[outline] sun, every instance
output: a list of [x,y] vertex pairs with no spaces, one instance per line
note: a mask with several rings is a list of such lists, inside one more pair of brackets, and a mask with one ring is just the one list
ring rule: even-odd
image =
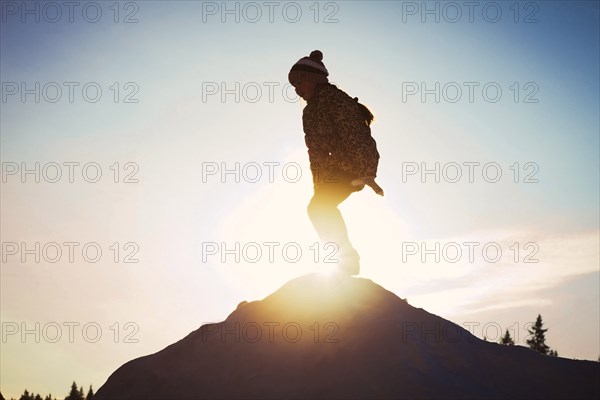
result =
[[320,270],[325,251],[307,216],[306,208],[312,194],[312,184],[303,177],[302,181],[290,182],[282,180],[255,185],[250,190],[246,190],[242,198],[220,223],[216,230],[217,244],[211,248],[212,256],[207,260],[215,269],[219,270],[231,285],[242,288],[256,294],[268,294],[280,285],[297,276]]
[[[332,276],[337,268],[338,257],[335,247],[321,242],[308,217],[307,206],[313,194],[312,180],[310,174],[303,174],[302,179],[292,183],[281,180],[254,186],[245,192],[241,201],[221,220],[216,232],[218,239],[210,250],[212,254],[208,262],[221,273],[232,286],[246,291],[248,295],[266,295],[292,278],[309,273],[317,272],[325,277]],[[361,256],[361,272],[358,276],[373,277],[377,276],[388,281],[402,281],[403,272],[400,266],[390,267],[398,257],[398,241],[407,235],[407,227],[398,217],[386,197],[377,196],[368,186],[361,191],[353,194],[339,207],[344,217],[352,243]],[[295,161],[307,164],[305,149],[289,156]]]

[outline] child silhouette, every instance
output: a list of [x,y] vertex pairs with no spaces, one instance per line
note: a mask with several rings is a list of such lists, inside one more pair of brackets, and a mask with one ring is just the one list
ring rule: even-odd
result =
[[314,194],[308,206],[308,215],[322,242],[334,242],[338,247],[341,264],[339,270],[342,274],[355,275],[360,271],[359,255],[350,242],[345,223],[337,206],[354,192],[362,190],[366,184],[378,194],[383,196],[383,191],[375,181],[379,157],[375,141],[371,135],[370,125],[374,117],[366,107],[328,81],[328,72],[322,62],[323,56],[322,51],[316,50],[307,57],[302,58],[292,66],[288,76],[289,81],[295,88],[297,94],[307,102],[303,112],[303,126],[313,180]]

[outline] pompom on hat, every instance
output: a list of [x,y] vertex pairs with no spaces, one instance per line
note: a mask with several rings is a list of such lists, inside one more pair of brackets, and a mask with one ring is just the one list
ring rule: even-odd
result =
[[310,53],[310,56],[301,58],[300,60],[293,65],[288,75],[288,81],[292,84],[303,81],[310,81],[316,83],[322,83],[320,84],[328,83],[328,76],[329,74],[326,68],[322,62],[323,56],[322,52],[318,50],[315,50]]

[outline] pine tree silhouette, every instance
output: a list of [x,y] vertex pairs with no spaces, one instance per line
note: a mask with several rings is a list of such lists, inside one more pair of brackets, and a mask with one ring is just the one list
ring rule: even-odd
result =
[[550,349],[545,343],[545,332],[549,329],[543,329],[543,324],[541,315],[538,314],[536,321],[532,329],[528,329],[528,332],[533,336],[526,341],[527,345],[531,348],[543,354],[548,354]]
[[509,345],[513,345],[515,344],[508,330],[507,328],[505,334],[499,341],[500,344]]
[[64,400],[84,400],[83,389],[83,388],[79,389],[75,381],[72,384],[71,389],[68,396],[64,398],[66,399]]
[[27,389],[25,389],[24,392],[19,399],[20,400],[33,400],[33,396],[30,395]]
[[92,385],[90,385],[87,395],[86,394],[85,400],[92,400],[94,395],[94,392],[92,388]]

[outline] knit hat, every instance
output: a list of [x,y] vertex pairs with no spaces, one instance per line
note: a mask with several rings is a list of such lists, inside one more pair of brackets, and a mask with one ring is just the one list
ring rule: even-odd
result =
[[303,81],[311,81],[315,83],[328,83],[328,71],[322,62],[323,56],[322,52],[318,50],[315,50],[310,53],[310,56],[301,58],[300,60],[293,65],[289,73],[288,78],[289,82],[291,83]]

